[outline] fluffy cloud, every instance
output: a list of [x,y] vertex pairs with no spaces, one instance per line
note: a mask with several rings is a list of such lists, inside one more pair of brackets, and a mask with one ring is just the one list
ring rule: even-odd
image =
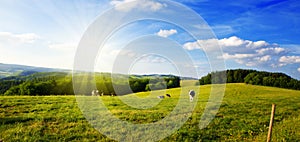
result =
[[245,41],[235,36],[229,38],[225,38],[220,40],[219,41],[220,46],[225,47],[235,47],[249,44],[249,41]]
[[266,62],[271,60],[273,58],[269,55],[266,55],[262,57],[257,57],[256,60],[260,62]]
[[[135,8],[138,8],[139,10],[152,11],[157,11],[168,5],[164,4],[150,0],[137,0],[139,1],[133,0],[113,0],[109,3],[114,6],[115,6],[116,10],[122,11],[126,12],[131,10]],[[126,5],[121,5],[124,4],[127,3]]]
[[199,49],[203,50],[203,49],[207,50],[208,49],[212,49],[216,47],[217,45],[218,47],[218,40],[216,39],[210,39],[206,40],[198,40],[195,42],[190,42],[186,43],[183,45],[184,49],[189,50],[194,50]]
[[254,41],[244,40],[235,36],[233,36],[229,38],[220,39],[222,40],[213,39],[203,40],[199,40],[195,42],[189,42],[184,44],[184,48],[188,50],[203,49],[203,47],[207,48],[208,49],[218,45],[224,49],[229,48],[240,48],[255,49],[259,49],[267,47],[271,47],[276,46],[276,44],[272,45],[264,41]]
[[[183,46],[186,50],[194,50],[199,49],[204,50],[204,48],[206,52],[214,52],[216,48],[220,47],[224,51],[223,56],[218,58],[222,58],[226,60],[233,60],[238,63],[241,64],[248,66],[256,66],[260,65],[265,66],[273,66],[271,67],[279,66],[283,66],[284,61],[279,61],[282,63],[278,63],[279,59],[283,54],[287,52],[285,49],[276,44],[271,44],[265,41],[255,41],[245,40],[235,36],[230,37],[222,39],[218,40],[219,39],[197,40],[199,41],[185,43]],[[280,59],[283,60],[287,60],[284,58]]]
[[219,45],[222,47],[243,47],[251,49],[256,49],[270,47],[275,46],[275,44],[273,45],[271,45],[265,41],[256,41],[244,40],[238,37],[234,36],[233,36],[229,38],[226,38],[219,40]]
[[177,34],[177,30],[173,29],[169,30],[162,30],[162,29],[156,34],[159,36],[164,37],[168,37],[172,35]]
[[253,54],[233,54],[231,55],[227,53],[224,53],[223,56],[224,59],[241,59],[253,57],[256,55]]
[[236,61],[237,63],[241,64],[245,64],[247,66],[255,66],[259,64],[261,64],[269,61],[273,58],[269,55],[267,55],[260,57],[255,54],[231,54],[233,55],[226,53],[223,54],[223,59],[227,60],[232,59]]
[[297,72],[300,72],[300,68],[296,69],[299,71]]
[[284,64],[289,64],[300,63],[300,56],[282,56],[281,58],[280,56],[279,62],[283,63]]
[[256,51],[257,53],[262,55],[265,54],[276,53],[277,54],[281,53],[285,51],[285,49],[280,47],[274,47],[276,48],[270,47],[272,48],[265,48],[257,50]]
[[40,39],[40,36],[36,35],[38,34],[33,33],[17,34],[15,34],[7,32],[0,32],[0,40],[3,44],[5,42],[17,44],[29,44],[33,43],[39,39]]

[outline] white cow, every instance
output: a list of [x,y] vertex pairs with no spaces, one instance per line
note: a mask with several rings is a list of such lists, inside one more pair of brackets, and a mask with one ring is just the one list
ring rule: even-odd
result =
[[93,90],[92,92],[92,96],[99,96],[99,91],[97,90]]

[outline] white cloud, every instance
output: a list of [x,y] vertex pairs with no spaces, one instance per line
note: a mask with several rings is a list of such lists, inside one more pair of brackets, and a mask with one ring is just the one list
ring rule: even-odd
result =
[[272,48],[265,48],[257,50],[255,51],[260,54],[274,53],[278,54],[283,52],[286,50],[284,48],[278,47],[274,47],[276,48],[270,47]]
[[256,55],[253,54],[235,54],[231,55],[227,53],[224,53],[223,56],[224,59],[241,59],[253,57]]
[[0,40],[2,43],[6,42],[6,43],[23,44],[31,44],[35,42],[36,41],[41,38],[41,37],[34,33],[17,34],[15,34],[8,32],[0,32]]
[[183,47],[184,49],[189,50],[203,49],[202,45],[201,47],[201,41],[203,40],[199,40],[196,42],[189,42],[184,44]]
[[198,40],[199,41],[185,43],[183,46],[184,49],[189,50],[194,50],[198,49],[203,50],[206,52],[214,52],[218,47],[222,48],[223,52],[224,52],[222,57],[218,57],[221,59],[230,60],[234,60],[236,63],[248,66],[256,66],[260,65],[265,66],[270,66],[274,67],[283,66],[283,60],[282,62],[278,62],[279,59],[283,54],[289,52],[283,48],[276,44],[271,44],[265,41],[259,40],[261,41],[255,41],[245,40],[235,36],[232,36],[232,37],[221,39],[220,40],[216,39]]
[[217,46],[219,46],[218,44],[218,40],[216,39],[209,39],[207,40],[199,40],[196,42],[190,42],[186,43],[183,45],[184,49],[189,50],[204,49],[208,50],[209,49],[213,49]]
[[300,68],[296,69],[299,71],[297,72],[300,72]]
[[167,30],[163,30],[161,29],[157,34],[158,36],[165,37],[169,37],[170,36],[178,33],[177,30],[173,29]]
[[245,41],[235,36],[233,36],[229,38],[225,38],[220,40],[219,41],[220,46],[225,47],[236,47],[240,46],[244,44],[248,44],[247,42],[249,41]]
[[149,11],[157,11],[163,8],[164,7],[168,7],[166,6],[168,5],[164,4],[150,0],[113,0],[109,3],[114,6],[115,6],[116,10],[127,12],[135,8],[140,10]]
[[260,57],[256,57],[256,55],[254,54],[237,54],[230,59],[234,59],[237,63],[242,64],[243,64],[250,67],[257,66],[261,64],[264,64],[271,60],[273,58],[269,55],[268,55]]
[[258,41],[254,42],[251,42],[252,45],[250,46],[256,48],[265,47],[269,46],[269,42],[268,44],[266,41]]
[[281,58],[280,56],[279,62],[283,63],[284,64],[289,64],[300,63],[300,56],[282,56]]
[[258,60],[260,62],[266,62],[271,60],[273,58],[269,55],[266,55],[262,57],[257,57],[256,60]]
[[221,47],[240,47],[242,46],[248,48],[255,49],[269,46],[269,43],[268,43],[264,41],[256,41],[244,40],[238,37],[234,36],[233,36],[229,38],[226,38],[219,40],[219,43]]
[[[248,50],[251,49],[268,50],[273,50],[279,53],[284,51],[284,49],[282,48],[273,48],[273,46],[277,46],[276,44],[272,45],[271,45],[265,41],[254,41],[244,40],[238,37],[234,36],[231,37],[218,40],[216,39],[199,40],[195,42],[189,42],[184,44],[184,48],[188,50],[203,49],[204,46],[206,49],[215,48],[215,46],[219,46],[223,48],[223,50],[229,49],[230,50],[237,50],[231,48],[240,48],[238,49],[244,48]],[[265,48],[269,48],[271,49],[263,49]],[[259,51],[262,52],[266,52],[264,51]],[[272,47],[272,49],[270,48]]]

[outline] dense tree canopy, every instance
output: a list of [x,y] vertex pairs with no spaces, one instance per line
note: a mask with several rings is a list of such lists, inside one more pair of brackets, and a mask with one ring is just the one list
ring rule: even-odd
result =
[[[95,89],[99,90],[99,93],[106,95],[116,94],[117,95],[124,95],[129,93],[146,91],[164,89],[171,88],[180,87],[180,78],[176,76],[170,75],[157,75],[141,76],[133,75],[129,76],[116,74],[112,75],[108,73],[96,73],[92,74],[94,78],[91,77],[90,75],[80,74],[82,79],[79,83],[88,84],[84,86],[88,88],[82,88],[83,92],[79,92],[83,95],[91,95],[91,91]],[[72,76],[67,73],[36,73],[31,75],[25,76],[18,76],[6,78],[0,80],[0,94],[9,96],[10,95],[28,95],[32,96],[39,95],[74,95],[73,85],[72,80]],[[88,85],[92,79],[96,81],[96,88],[92,88],[93,85]]]
[[284,88],[291,89],[300,90],[300,81],[292,78],[289,76],[285,74],[281,73],[273,73],[260,71],[250,70],[246,70],[239,69],[235,70],[231,70],[215,72],[210,73],[199,80],[199,84],[202,85],[215,83],[219,83],[222,81],[212,81],[215,80],[221,80],[225,78],[220,77],[220,74],[226,74],[227,78],[227,83],[245,83],[255,85],[260,85],[267,86]]

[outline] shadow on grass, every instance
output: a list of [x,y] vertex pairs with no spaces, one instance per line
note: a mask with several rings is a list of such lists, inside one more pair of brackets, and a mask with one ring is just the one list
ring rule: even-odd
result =
[[33,118],[19,117],[8,117],[6,118],[0,118],[0,124],[5,125],[3,124],[8,124],[21,123],[30,121],[35,120]]

